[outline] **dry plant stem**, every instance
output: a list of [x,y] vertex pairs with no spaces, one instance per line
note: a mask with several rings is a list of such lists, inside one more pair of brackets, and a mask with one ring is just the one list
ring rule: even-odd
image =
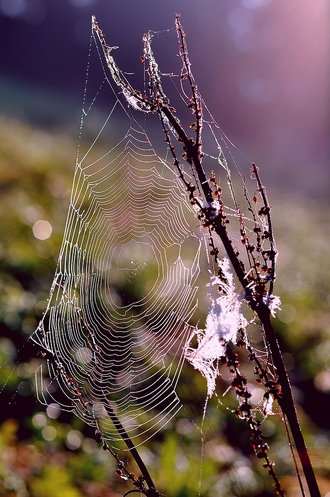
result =
[[268,474],[273,478],[276,494],[285,497],[284,491],[281,486],[280,482],[274,469],[274,464],[269,458],[268,454],[269,446],[265,441],[260,428],[260,424],[249,401],[251,394],[247,386],[247,378],[241,373],[238,355],[228,342],[226,348],[226,364],[233,377],[232,386],[236,390],[236,395],[239,400],[239,405],[236,411],[236,413],[240,418],[246,421],[251,431],[250,445],[253,449],[256,456],[260,459],[264,459],[263,467],[268,469]]
[[[137,478],[133,474],[129,474],[130,478],[139,489],[142,493],[148,497],[159,497],[159,493],[156,489],[152,479],[141,457],[133,443],[119,420],[110,404],[108,399],[104,393],[104,405],[107,412],[115,427],[119,434],[125,442],[132,456],[140,470],[143,477]],[[144,480],[147,484],[148,488],[146,489],[143,483]]]
[[[251,173],[255,175],[256,183],[257,181],[258,190],[261,196],[263,203],[266,208],[266,214],[268,226],[268,230],[270,237],[270,243],[272,254],[271,260],[272,264],[273,276],[275,273],[275,260],[276,252],[273,235],[272,221],[270,213],[270,206],[269,206],[265,188],[262,183],[259,174],[259,170],[257,166],[253,163],[252,164]],[[274,281],[274,277],[270,281],[268,295],[271,295],[273,291]]]
[[277,399],[280,406],[283,412],[287,417],[288,421],[296,447],[302,466],[311,497],[321,497],[315,475],[300,426],[292,395],[292,390],[280,348],[270,317],[270,311],[267,305],[252,298],[251,291],[246,285],[245,275],[240,265],[226,230],[220,219],[215,221],[215,230],[221,239],[228,256],[239,280],[246,292],[246,298],[251,308],[258,316],[263,327],[267,341],[269,345],[281,388],[281,395]]
[[263,303],[256,309],[254,309],[262,323],[266,338],[270,347],[274,364],[278,375],[280,385],[282,390],[281,394],[277,399],[282,411],[286,415],[304,473],[311,497],[321,497],[315,475],[303,436],[298,419],[297,414],[292,395],[292,391],[289,379],[278,342],[271,321],[268,307]]
[[[287,417],[288,421],[306,479],[309,490],[312,497],[321,497],[321,496],[300,426],[294,404],[290,382],[283,360],[281,351],[270,318],[270,311],[267,305],[261,301],[257,301],[253,298],[252,291],[247,285],[247,281],[245,277],[245,273],[238,259],[221,217],[219,216],[213,221],[209,220],[221,240],[235,272],[245,291],[245,297],[250,307],[258,316],[262,324],[271,352],[273,360],[278,376],[279,382],[282,392],[280,397],[278,397],[278,401],[283,412]],[[206,198],[210,198],[212,193],[208,183],[205,183],[205,174],[196,153],[187,151],[187,155],[193,158],[199,180],[202,185]],[[185,139],[186,147],[190,147],[188,139]],[[166,114],[169,119],[168,108]],[[198,172],[201,171],[201,178]]]
[[[204,226],[210,230],[214,230],[220,238],[235,273],[244,290],[247,303],[260,319],[278,377],[277,383],[280,388],[276,398],[284,414],[287,418],[303,469],[311,497],[321,497],[320,493],[298,420],[289,379],[283,360],[281,351],[270,319],[269,298],[265,304],[262,294],[255,292],[248,279],[246,271],[237,254],[228,235],[225,220],[221,210],[216,216],[212,204],[214,199],[213,192],[204,171],[202,164],[202,145],[201,141],[202,119],[201,98],[195,84],[190,65],[183,29],[177,14],[176,19],[176,27],[180,45],[179,54],[183,63],[182,78],[188,80],[192,94],[188,107],[192,110],[195,118],[195,140],[188,137],[180,122],[175,116],[162,89],[157,66],[154,61],[150,45],[150,37],[146,36],[145,40],[146,46],[145,54],[149,64],[149,77],[151,82],[152,94],[150,99],[138,92],[131,86],[110,55],[111,49],[106,43],[102,32],[93,17],[93,28],[101,43],[108,66],[115,81],[131,105],[142,112],[153,112],[159,115],[173,159],[173,164],[176,168],[189,193],[190,201],[202,208],[199,199],[194,196],[195,188],[202,192],[208,207],[203,208]],[[271,248],[269,258],[273,270],[270,281],[268,295],[272,293],[276,252],[273,238],[270,213],[270,209],[264,188],[260,180],[258,168],[252,163],[252,172],[255,176],[259,193],[263,202],[262,214],[267,217]],[[192,185],[186,181],[170,140],[166,122],[170,125],[178,142],[183,146],[185,159],[189,164],[197,181],[197,185]],[[151,497],[157,494],[150,479],[148,483],[154,493],[147,494]],[[134,454],[136,450],[133,445],[129,448]]]
[[[208,219],[221,240],[235,272],[241,284],[245,291],[245,297],[250,307],[258,316],[263,326],[268,343],[270,347],[273,360],[277,372],[282,393],[278,401],[283,412],[287,417],[292,434],[302,466],[310,493],[312,497],[321,497],[321,496],[298,419],[292,395],[291,387],[288,375],[283,360],[281,351],[270,318],[270,311],[267,305],[261,301],[259,302],[254,299],[252,293],[252,289],[247,286],[247,281],[245,277],[245,273],[238,259],[221,217],[217,216],[215,220]],[[207,201],[212,197],[212,192],[208,183],[201,163],[196,150],[189,140],[181,126],[174,117],[168,107],[161,106],[160,110],[166,117],[181,138],[186,148],[187,156],[190,159],[194,166],[205,196]]]
[[[310,493],[312,497],[321,497],[318,486],[300,426],[293,399],[291,386],[282,355],[270,318],[270,311],[267,305],[261,300],[257,301],[253,296],[251,288],[249,288],[245,273],[235,252],[222,218],[219,214],[215,220],[207,219],[214,229],[220,238],[222,242],[236,274],[245,291],[245,297],[251,308],[258,316],[263,326],[266,338],[270,347],[273,360],[278,376],[280,386],[282,391],[278,401],[283,412],[287,417],[306,479]],[[165,115],[178,134],[185,145],[188,163],[193,163],[207,203],[213,200],[213,196],[203,168],[201,162],[198,143],[193,143],[187,136],[181,125],[176,120],[168,107],[161,106],[160,109]],[[257,168],[253,163],[252,170],[256,176],[257,183],[266,209],[268,220],[269,230],[271,230],[270,210],[264,188],[261,183]],[[183,40],[183,29],[177,16],[176,20],[179,37]],[[190,63],[185,49],[185,58],[183,58],[183,62],[186,66],[187,73],[190,74]],[[195,109],[196,121],[198,123],[197,109]],[[206,219],[209,213],[206,210]]]

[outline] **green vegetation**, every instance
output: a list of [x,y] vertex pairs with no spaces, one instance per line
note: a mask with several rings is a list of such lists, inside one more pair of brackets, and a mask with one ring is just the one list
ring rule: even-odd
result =
[[[35,399],[35,373],[43,360],[28,340],[45,308],[60,246],[68,205],[76,152],[76,142],[67,135],[34,129],[16,122],[1,120],[0,125],[0,205],[1,221],[0,244],[0,377],[1,404],[0,421],[0,494],[9,497],[92,497],[121,495],[129,489],[127,482],[115,475],[116,463],[95,441],[91,430],[69,414],[49,411]],[[273,211],[276,240],[280,254],[276,292],[281,295],[283,307],[276,325],[293,384],[300,418],[321,488],[325,494],[330,486],[330,457],[329,452],[330,422],[323,416],[330,406],[330,248],[327,242],[330,232],[329,205],[323,200],[314,201],[303,197],[284,196],[268,189]],[[141,453],[160,491],[170,497],[214,494],[223,497],[273,496],[272,486],[262,465],[250,452],[248,428],[229,411],[234,407],[232,392],[222,397],[229,384],[229,375],[225,367],[218,385],[219,396],[209,400],[206,416],[202,422],[206,391],[205,380],[187,364],[183,371],[178,390],[184,405],[179,417],[141,448]],[[270,457],[278,460],[277,470],[288,497],[297,495],[297,486],[281,415],[267,417],[262,426],[270,446]],[[256,383],[253,390],[257,400],[258,391]],[[257,330],[253,341],[257,347]]]

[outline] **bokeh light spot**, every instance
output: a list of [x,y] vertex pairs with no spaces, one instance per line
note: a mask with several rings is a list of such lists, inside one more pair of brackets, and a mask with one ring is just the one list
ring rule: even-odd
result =
[[93,439],[87,438],[83,441],[82,446],[83,451],[89,454],[93,454],[97,452],[98,448],[99,448],[97,442]]
[[37,251],[39,256],[42,258],[46,259],[50,257],[54,254],[55,250],[55,248],[53,244],[50,241],[46,240],[42,240],[44,241],[38,243],[36,246]]
[[228,20],[229,24],[234,31],[240,33],[245,32],[251,29],[253,24],[253,15],[248,11],[239,7],[232,10],[228,16]]
[[245,7],[249,9],[254,9],[266,6],[269,2],[271,0],[241,0],[241,4]]
[[48,221],[44,220],[38,220],[33,226],[32,230],[34,235],[37,239],[44,240],[48,239],[51,235],[52,231],[52,227],[51,225]]
[[52,426],[46,426],[42,431],[42,435],[45,440],[47,441],[51,441],[55,439],[57,434],[57,430]]
[[315,377],[314,381],[314,385],[316,389],[322,392],[326,393],[330,392],[330,371],[322,371]]
[[26,11],[27,5],[27,1],[25,0],[0,0],[0,9],[3,14],[9,17],[13,18],[21,15]]
[[56,403],[52,403],[47,407],[46,412],[48,417],[53,419],[57,419],[59,416],[61,412],[61,407]]
[[38,413],[33,416],[32,421],[33,425],[37,428],[43,428],[47,425],[48,421],[46,415],[43,413]]
[[41,206],[37,205],[30,205],[28,206],[23,208],[20,213],[20,217],[23,222],[29,224],[33,224],[40,219],[43,214],[44,214],[44,210]]
[[75,430],[70,430],[67,435],[66,444],[69,449],[74,450],[78,449],[81,445],[83,437],[81,433],[79,431]]
[[278,314],[279,320],[284,323],[288,324],[294,321],[296,317],[297,313],[295,307],[290,304],[284,304]]

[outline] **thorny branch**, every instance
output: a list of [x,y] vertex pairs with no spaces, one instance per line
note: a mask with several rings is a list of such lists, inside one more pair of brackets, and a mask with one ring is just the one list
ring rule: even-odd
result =
[[[254,232],[256,236],[256,246],[250,243],[239,206],[234,198],[234,203],[240,223],[241,242],[245,248],[250,267],[246,269],[227,231],[228,220],[224,210],[221,188],[217,184],[214,173],[208,180],[202,164],[204,155],[202,148],[203,110],[203,102],[192,73],[186,42],[186,36],[180,21],[180,16],[176,15],[175,24],[179,42],[179,55],[182,61],[181,82],[187,81],[191,92],[190,97],[183,91],[187,99],[186,103],[194,117],[194,121],[189,127],[195,131],[194,139],[188,136],[163,90],[159,70],[151,48],[152,32],[145,34],[143,38],[144,54],[141,60],[147,64],[149,80],[149,95],[144,95],[133,88],[116,64],[111,54],[114,47],[109,48],[94,16],[92,20],[92,27],[100,42],[112,77],[130,105],[136,110],[157,113],[161,121],[167,144],[172,155],[173,165],[176,169],[187,190],[190,202],[198,209],[198,216],[203,226],[208,230],[210,242],[210,253],[217,262],[219,251],[213,240],[213,231],[219,236],[234,271],[244,291],[245,300],[259,319],[264,333],[266,345],[271,355],[277,377],[270,382],[267,373],[262,368],[254,356],[250,359],[255,361],[259,381],[263,382],[268,393],[274,396],[288,421],[302,466],[311,497],[320,497],[320,493],[298,420],[289,379],[271,320],[271,309],[275,276],[276,250],[273,233],[269,202],[256,165],[252,163],[251,174],[255,181],[262,204],[258,211],[258,216],[266,222],[258,222],[252,204],[258,197],[249,200],[244,182],[245,196],[254,221]],[[237,414],[241,416],[243,411],[252,433],[251,444],[259,456],[265,459],[264,465],[274,479],[277,495],[284,495],[274,470],[273,464],[268,458],[266,445],[263,443],[258,422],[251,417],[251,411],[247,401],[248,395],[244,378],[239,371],[234,352],[227,348],[227,364],[234,377],[233,384],[239,397],[244,399]],[[182,147],[183,151],[182,158],[189,164],[194,183],[187,179],[176,153],[175,147],[172,143],[171,134]],[[229,188],[233,194],[230,173],[219,144],[219,163],[226,169]],[[265,250],[262,243],[267,240],[270,248]]]

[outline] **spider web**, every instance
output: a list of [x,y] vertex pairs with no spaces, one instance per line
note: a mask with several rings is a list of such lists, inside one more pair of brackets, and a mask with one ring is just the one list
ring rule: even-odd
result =
[[[47,361],[50,380],[47,390],[43,391],[41,377],[38,386],[40,400],[45,403],[58,402],[64,410],[72,411],[90,425],[101,430],[103,438],[110,443],[126,437],[125,431],[132,440],[139,435],[144,439],[157,431],[172,418],[181,406],[175,391],[184,358],[184,345],[192,329],[189,323],[195,312],[197,304],[197,280],[200,270],[201,234],[191,226],[197,225],[194,211],[187,201],[185,193],[175,172],[156,154],[146,133],[121,103],[107,78],[102,90],[115,101],[97,138],[77,162],[74,174],[71,197],[62,245],[46,311],[32,339],[52,357]],[[100,156],[94,154],[97,142],[107,139],[118,121],[124,129],[123,117],[126,118],[127,130],[115,146]],[[92,104],[86,113],[83,131],[94,118]],[[116,413],[125,432],[114,425],[111,413]]]
[[[137,446],[165,426],[181,407],[176,388],[185,358],[206,377],[209,397],[214,391],[224,341],[235,340],[238,329],[246,326],[247,322],[241,314],[241,306],[228,262],[212,262],[209,257],[210,247],[221,246],[221,239],[204,228],[196,218],[203,202],[197,207],[187,200],[187,191],[178,172],[167,159],[168,145],[163,159],[155,152],[153,127],[158,124],[156,115],[148,115],[142,96],[136,94],[114,62],[108,49],[108,64],[114,83],[109,78],[96,40],[92,38],[81,124],[82,135],[73,180],[71,196],[62,245],[46,311],[32,338],[45,352],[50,383],[45,390],[43,377],[38,378],[39,399],[45,404],[56,402],[65,410],[71,411],[97,430],[103,440],[111,445],[118,440],[131,438]],[[247,241],[268,228],[263,216],[245,215],[239,207],[234,194],[232,174],[238,175],[249,211],[254,212],[245,182],[235,165],[231,172],[220,145],[228,143],[206,107],[204,122],[208,160],[218,172],[222,171],[230,188],[222,197],[232,208],[226,207],[226,216],[237,223],[236,230],[243,236],[247,251],[248,264],[257,266]],[[210,308],[204,330],[198,329],[197,323],[201,316],[200,307],[204,308],[204,317]],[[182,102],[187,100],[187,93],[181,81],[177,88]],[[197,182],[193,170],[186,168],[183,178]],[[233,231],[231,240],[243,243]],[[206,270],[201,275],[201,265],[207,262]],[[116,140],[115,145],[109,150],[110,140]],[[225,274],[222,282],[218,275],[221,271]],[[151,58],[153,53],[145,51],[145,55]],[[135,110],[141,111],[139,122]],[[154,61],[155,74],[160,74]],[[190,346],[195,339],[197,349]],[[173,82],[175,75],[166,75]],[[207,281],[211,289],[205,291]],[[162,86],[156,81],[162,95]],[[95,47],[98,54],[91,55]]]

